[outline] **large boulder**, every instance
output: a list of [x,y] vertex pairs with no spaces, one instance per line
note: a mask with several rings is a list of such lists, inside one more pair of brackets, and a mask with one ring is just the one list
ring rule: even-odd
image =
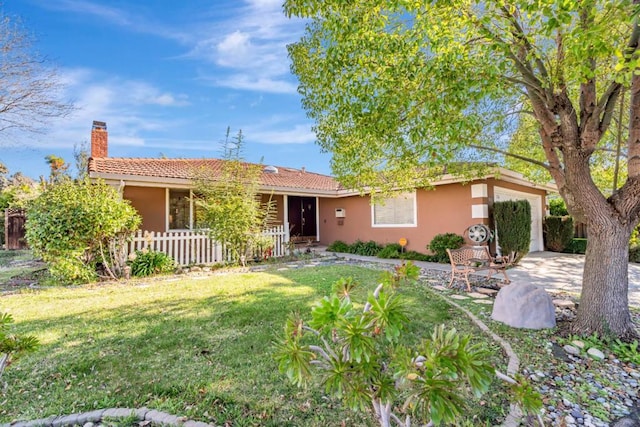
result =
[[503,287],[498,293],[493,308],[492,319],[502,322],[510,326],[518,328],[536,329],[551,328],[556,326],[555,309],[552,300],[545,290],[533,284],[512,282],[509,286]]

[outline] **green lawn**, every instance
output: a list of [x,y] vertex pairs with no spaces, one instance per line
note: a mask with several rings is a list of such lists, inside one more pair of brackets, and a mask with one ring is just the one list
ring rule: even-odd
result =
[[[0,312],[8,311],[15,317],[17,332],[37,335],[42,344],[38,352],[26,357],[8,369],[2,379],[8,383],[8,388],[0,390],[0,423],[20,419],[31,419],[111,407],[147,407],[218,425],[247,426],[338,426],[344,421],[347,426],[375,425],[374,420],[361,413],[355,414],[344,410],[339,402],[325,397],[318,389],[302,390],[290,385],[278,371],[272,356],[272,342],[281,331],[288,313],[297,309],[306,318],[313,303],[330,292],[331,284],[340,277],[352,276],[363,285],[360,296],[375,287],[379,271],[345,265],[257,273],[229,273],[200,278],[155,279],[126,283],[40,290],[0,296]],[[484,340],[484,336],[470,325],[467,319],[421,285],[414,285],[403,290],[411,310],[411,323],[405,340],[414,342],[428,335],[433,325],[445,322]],[[483,399],[483,404],[471,403],[467,419],[474,425],[492,425],[502,417],[507,408],[497,384]],[[493,345],[495,363],[503,370],[505,361]]]

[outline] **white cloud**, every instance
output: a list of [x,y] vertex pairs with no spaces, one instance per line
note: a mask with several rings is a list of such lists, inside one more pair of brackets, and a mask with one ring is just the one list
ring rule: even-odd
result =
[[315,134],[311,130],[309,125],[295,125],[293,128],[289,127],[280,130],[271,128],[267,129],[262,128],[247,128],[245,134],[248,140],[256,143],[269,144],[305,144],[314,143],[317,139]]
[[237,67],[240,62],[244,62],[244,60],[252,50],[252,47],[250,43],[250,36],[246,33],[236,31],[230,34],[229,34],[220,42],[216,46],[217,53],[216,62],[220,65],[231,67]]
[[104,5],[103,2],[98,2],[86,0],[59,0],[55,1],[45,0],[38,3],[40,6],[52,10],[61,11],[67,13],[79,14],[96,18],[104,23],[116,25],[136,32],[158,36],[167,39],[186,42],[189,37],[186,33],[176,30],[176,28],[170,28],[158,22],[148,21],[143,13],[134,14],[126,10]]
[[278,80],[265,77],[259,77],[248,74],[235,74],[230,76],[230,77],[215,79],[215,83],[218,85],[236,89],[250,90],[271,93],[289,94],[296,93],[297,86],[291,82],[284,80]]
[[214,77],[208,75],[205,79],[219,86],[246,90],[279,93],[295,93],[296,84],[294,78],[290,74],[289,61],[286,46],[299,38],[302,33],[301,21],[287,18],[282,11],[281,0],[250,0],[244,2],[243,6],[235,8],[229,18],[222,22],[217,21],[201,32],[202,36],[189,52],[188,56],[215,64],[218,68]]
[[186,95],[169,93],[145,82],[114,77],[108,78],[99,73],[84,69],[61,70],[60,79],[66,86],[64,95],[73,99],[76,109],[68,117],[52,120],[44,136],[35,135],[20,138],[23,146],[62,148],[69,148],[84,141],[88,141],[93,120],[106,121],[109,129],[115,130],[110,136],[110,145],[135,146],[145,146],[145,140],[140,136],[149,131],[164,131],[175,125],[177,121],[167,117],[167,112],[153,107],[181,107],[189,104]]

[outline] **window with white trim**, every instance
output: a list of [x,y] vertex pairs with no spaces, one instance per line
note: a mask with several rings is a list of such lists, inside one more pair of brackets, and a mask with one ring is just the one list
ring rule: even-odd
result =
[[393,197],[387,198],[380,202],[372,205],[372,227],[413,227],[417,226],[417,216],[416,191],[413,192],[401,193]]

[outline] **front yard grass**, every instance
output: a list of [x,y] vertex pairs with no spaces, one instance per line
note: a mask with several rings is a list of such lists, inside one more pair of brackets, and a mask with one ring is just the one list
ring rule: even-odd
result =
[[[363,295],[375,288],[380,271],[346,265],[337,265],[255,273],[233,273],[194,278],[184,277],[90,285],[72,288],[52,288],[0,296],[0,312],[11,312],[16,322],[16,332],[36,335],[41,341],[40,349],[9,368],[2,378],[9,386],[0,390],[0,423],[82,412],[111,407],[146,407],[201,421],[228,426],[375,426],[375,421],[366,414],[346,411],[339,402],[323,396],[321,387],[303,390],[289,384],[272,357],[272,343],[281,332],[287,315],[296,309],[307,319],[312,304],[331,292],[331,284],[339,278],[351,276],[363,285],[358,291]],[[444,323],[485,342],[485,337],[459,312],[419,284],[402,290],[409,305],[411,322],[404,338],[408,343],[414,343],[430,334],[433,326]],[[466,418],[471,425],[493,425],[503,417],[508,404],[498,383],[480,401],[470,402]],[[498,348],[491,344],[494,362],[502,372],[506,363]]]

